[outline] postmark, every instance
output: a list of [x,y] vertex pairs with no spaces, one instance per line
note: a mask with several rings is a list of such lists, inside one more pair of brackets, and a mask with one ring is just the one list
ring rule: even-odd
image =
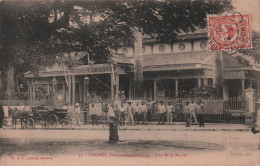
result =
[[209,16],[208,18],[209,34],[209,44],[210,50],[214,51],[221,50],[233,50],[244,49],[248,49],[252,48],[252,44],[250,26],[250,21],[248,13],[243,15],[239,15],[221,16]]

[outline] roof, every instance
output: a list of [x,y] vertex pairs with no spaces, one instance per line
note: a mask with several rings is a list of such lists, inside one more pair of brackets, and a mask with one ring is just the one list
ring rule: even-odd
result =
[[214,54],[213,52],[207,51],[198,51],[194,52],[194,51],[192,52],[173,53],[167,54],[158,54],[144,55],[144,66],[156,66],[167,65],[192,64],[200,64],[204,61],[210,56]]
[[113,54],[113,57],[112,55],[111,60],[117,63],[126,64],[133,64],[134,62],[133,61],[133,57],[127,57],[123,54]]
[[[159,54],[155,54],[143,55],[144,64],[143,62],[143,64],[144,68],[151,67],[160,67],[173,66],[178,66],[178,69],[182,69],[181,65],[182,67],[183,65],[183,69],[188,66],[194,66],[190,68],[200,68],[205,67],[209,69],[212,69],[214,61],[214,52],[207,50],[202,50],[204,51],[181,52],[177,53]],[[243,65],[239,63],[235,57],[230,55],[224,54],[223,57],[223,68],[231,68],[237,70],[241,70],[248,69],[243,66]],[[130,65],[134,65],[134,62],[133,57],[125,57],[124,55],[118,56],[118,55],[114,57],[113,56],[113,61],[116,61],[116,63],[126,64]],[[160,69],[164,70],[163,68]]]

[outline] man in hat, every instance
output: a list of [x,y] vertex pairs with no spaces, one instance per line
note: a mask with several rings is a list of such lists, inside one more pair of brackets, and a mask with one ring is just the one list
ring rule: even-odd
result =
[[197,115],[197,119],[199,123],[199,127],[204,127],[204,108],[203,103],[202,105],[200,98],[198,101],[196,113]]
[[108,112],[107,113],[108,119],[114,119],[115,117],[114,107],[114,103],[113,103],[109,105],[108,106]]
[[189,105],[189,101],[187,101],[185,102],[184,111],[183,109],[184,116],[186,123],[186,127],[190,127],[191,115],[190,116]]
[[150,99],[148,99],[147,103],[146,101],[147,109],[147,120],[150,121],[151,121],[152,117],[152,114],[154,114],[153,110],[153,106],[156,102],[157,104],[157,101],[153,101]]
[[136,123],[135,124],[139,125],[140,117],[141,109],[142,109],[140,104],[139,103],[138,101],[136,104],[135,110],[134,108],[135,111],[134,116],[134,120]]
[[195,103],[193,99],[191,99],[191,103],[189,105],[189,109],[191,116],[191,122],[193,118],[195,123],[195,124],[199,124],[198,123],[196,115],[197,104]]
[[124,125],[125,123],[125,119],[126,109],[124,105],[124,103],[122,100],[118,107],[119,117],[120,121],[122,124],[120,125]]
[[160,105],[159,103],[157,111],[158,115],[158,124],[159,126],[162,118],[162,123],[164,126],[164,117],[166,110],[166,108],[164,104],[164,101],[160,101]]
[[92,125],[96,124],[97,125],[98,125],[97,120],[97,110],[94,103],[92,103],[92,107],[90,109],[90,114],[92,122]]
[[129,125],[134,125],[134,118],[133,120],[134,109],[131,102],[129,100],[127,108],[126,107],[127,119]]
[[79,103],[76,103],[75,106],[74,110],[75,116],[77,123],[76,125],[80,126],[80,108]]
[[147,106],[145,102],[146,101],[141,101],[140,110],[141,110],[140,114],[141,114],[143,124],[147,124]]
[[168,105],[166,106],[167,118],[167,124],[170,125],[171,124],[172,125],[173,118],[173,114],[175,111],[175,107],[170,103],[172,102],[168,102]]
[[123,101],[125,100],[125,95],[124,91],[121,91],[120,96],[120,100],[124,100]]

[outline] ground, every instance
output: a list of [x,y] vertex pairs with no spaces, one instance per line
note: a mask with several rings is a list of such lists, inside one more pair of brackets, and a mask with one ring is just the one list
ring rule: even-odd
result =
[[11,129],[0,130],[0,165],[61,165],[201,165],[246,165],[251,166],[260,165],[259,134],[252,134],[245,125],[234,125],[212,124],[202,128],[195,126],[187,129],[183,125],[167,126],[149,125],[145,126],[131,127],[126,130],[119,130],[120,143],[116,144],[108,144],[109,130],[103,130],[101,126],[93,126],[89,125],[76,128],[73,130],[62,130],[58,129],[50,130],[42,130],[38,129],[30,130],[9,130]]

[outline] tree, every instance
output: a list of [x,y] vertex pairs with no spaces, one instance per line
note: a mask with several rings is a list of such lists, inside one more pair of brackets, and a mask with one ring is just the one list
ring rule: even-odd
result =
[[[181,31],[187,32],[194,31],[197,27],[205,28],[207,24],[206,18],[207,14],[219,14],[231,8],[232,10],[231,1],[227,0],[219,1],[203,1],[199,0],[195,1],[190,0],[182,1],[131,1],[130,2],[124,1],[111,1],[103,3],[97,2],[84,3],[78,4],[80,11],[84,11],[89,14],[90,19],[89,23],[86,23],[80,19],[80,14],[77,12],[72,13],[73,18],[79,18],[74,20],[77,28],[73,27],[70,28],[70,32],[76,36],[74,42],[79,42],[80,47],[98,59],[98,55],[108,58],[109,52],[108,48],[116,48],[121,45],[132,45],[136,40],[134,36],[136,30],[144,34],[147,34],[163,42],[174,42],[178,33]],[[134,87],[139,87],[136,94],[142,94],[142,83],[143,67],[141,62],[142,60],[142,56],[136,56],[140,59],[135,59],[136,64],[135,79],[137,83]],[[93,18],[95,15],[99,17],[99,21],[93,22]],[[94,34],[90,31],[94,29]],[[139,95],[136,97],[143,97]]]
[[14,98],[14,73],[15,75],[17,85],[17,78],[21,77],[24,72],[29,71],[36,73],[44,67],[53,64],[55,57],[53,50],[55,50],[52,45],[50,45],[52,38],[49,37],[56,34],[56,29],[61,27],[65,25],[64,19],[57,19],[51,22],[50,20],[53,16],[50,14],[53,13],[56,2],[48,1],[0,1],[0,6],[0,71],[7,71],[7,79],[8,85],[7,90],[9,98],[12,99]]
[[[96,2],[90,1],[67,1],[57,0],[55,1],[21,1],[17,2],[9,1],[1,1],[2,8],[1,13],[2,26],[1,31],[1,53],[0,57],[1,68],[6,70],[10,66],[19,66],[22,68],[27,65],[29,69],[35,72],[52,62],[56,61],[56,56],[62,57],[64,52],[79,51],[84,51],[93,59],[98,63],[106,62],[109,58],[110,54],[110,48],[116,48],[125,45],[133,45],[135,40],[134,35],[134,28],[142,33],[147,34],[163,42],[172,42],[176,40],[177,33],[181,31],[187,32],[192,31],[199,27],[205,28],[207,24],[206,18],[207,14],[219,14],[227,10],[232,8],[230,0],[222,0],[218,1],[212,0],[196,0],[176,1],[178,0],[154,1],[100,1]],[[137,70],[137,74],[142,74],[142,70]],[[137,66],[141,69],[143,67]]]

